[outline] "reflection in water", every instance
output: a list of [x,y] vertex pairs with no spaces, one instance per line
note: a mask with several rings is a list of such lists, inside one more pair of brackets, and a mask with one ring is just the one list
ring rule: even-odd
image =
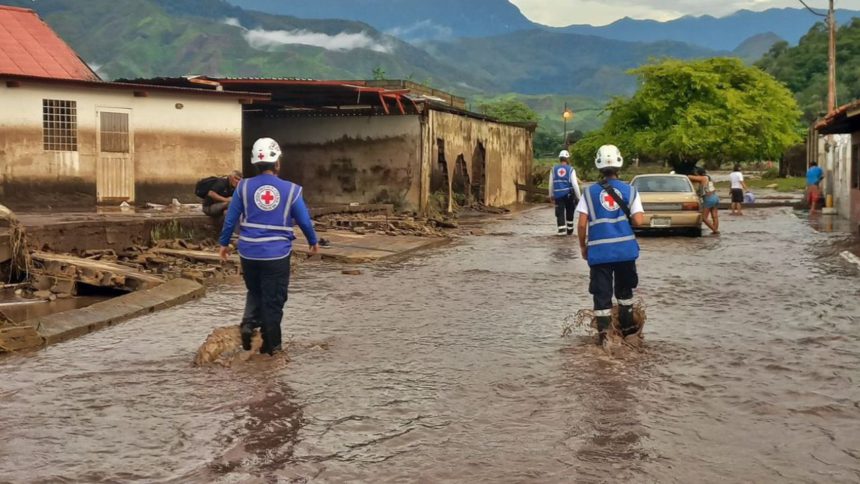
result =
[[559,338],[565,317],[590,304],[587,267],[578,255],[575,238],[554,237],[551,209],[521,214],[491,229],[505,236],[474,237],[405,262],[364,268],[362,276],[343,278],[336,267],[307,265],[296,275],[284,327],[293,340],[288,365],[263,360],[230,369],[192,369],[194,351],[209,332],[235,318],[244,294],[240,285],[216,288],[204,299],[52,347],[31,356],[0,358],[0,481],[301,482],[451,481],[466,482],[856,482],[860,473],[860,388],[856,383],[860,357],[860,288],[856,269],[837,255],[856,246],[857,240],[837,233],[819,233],[788,209],[755,210],[723,220],[722,237],[643,237],[639,295],[648,306],[645,353],[612,360],[591,345],[587,335]]

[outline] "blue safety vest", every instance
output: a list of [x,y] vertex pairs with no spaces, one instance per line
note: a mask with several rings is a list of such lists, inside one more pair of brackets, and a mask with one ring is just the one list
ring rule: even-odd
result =
[[[604,189],[599,184],[595,184],[590,187],[585,196],[589,211],[588,248],[588,262],[590,266],[620,262],[635,261],[639,256],[639,247],[630,222],[620,207]],[[638,195],[635,189],[626,183],[614,179],[609,182],[629,205]]]
[[573,168],[568,165],[557,165],[553,167],[553,194],[554,198],[559,199],[569,196],[573,191],[573,185],[571,182],[571,175]]
[[291,206],[301,197],[302,187],[269,174],[265,174],[241,181],[236,190],[241,196],[244,209],[240,221],[240,229],[238,251],[242,258],[257,260],[277,260],[288,256],[292,249],[292,242],[295,238],[294,231],[294,221],[290,215]]

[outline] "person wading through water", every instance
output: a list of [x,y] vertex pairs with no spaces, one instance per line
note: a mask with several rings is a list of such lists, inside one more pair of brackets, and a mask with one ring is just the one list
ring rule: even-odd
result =
[[558,235],[572,235],[574,231],[574,213],[576,205],[581,197],[581,193],[575,170],[569,163],[570,153],[566,150],[562,150],[559,155],[560,164],[554,166],[549,176],[549,195],[555,205],[558,231]]
[[644,211],[638,192],[628,184],[617,179],[623,164],[623,159],[618,148],[613,145],[604,145],[597,152],[595,165],[604,179],[588,188],[575,210],[579,213],[578,225],[578,237],[583,258],[587,260],[590,267],[590,281],[589,292],[593,295],[594,309],[599,335],[598,345],[605,344],[611,327],[612,299],[614,294],[618,302],[620,328],[626,342],[637,343],[631,339],[638,333],[639,328],[634,320],[633,291],[638,285],[636,262],[639,256],[639,246],[633,231],[633,225],[642,225]]
[[219,242],[221,259],[226,260],[230,250],[229,243],[237,222],[240,228],[238,246],[243,275],[247,291],[245,312],[240,327],[243,349],[250,350],[254,328],[260,327],[263,341],[261,352],[271,355],[282,350],[281,325],[284,307],[288,297],[292,243],[295,239],[294,228],[296,224],[300,227],[310,246],[310,255],[319,253],[318,241],[309,213],[302,196],[302,186],[281,179],[276,175],[280,170],[281,148],[272,138],[261,138],[254,143],[251,162],[259,173],[256,177],[242,180],[235,191],[227,213]]

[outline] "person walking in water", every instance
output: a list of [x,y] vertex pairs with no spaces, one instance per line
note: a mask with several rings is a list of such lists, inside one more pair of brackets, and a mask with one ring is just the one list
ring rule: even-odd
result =
[[566,149],[559,153],[559,163],[553,167],[549,179],[549,195],[555,206],[558,231],[558,235],[573,235],[575,219],[574,215],[576,206],[581,197],[581,192],[575,170],[569,163],[570,154]]
[[282,350],[282,338],[281,327],[284,306],[287,300],[291,265],[292,244],[295,239],[294,226],[298,224],[309,244],[311,256],[319,252],[319,245],[310,215],[302,196],[302,186],[278,178],[282,152],[277,142],[270,138],[260,138],[253,144],[251,164],[256,168],[258,175],[239,182],[229,206],[220,238],[220,256],[224,261],[228,257],[230,239],[238,222],[239,228],[238,251],[247,292],[245,313],[240,328],[243,348],[247,351],[251,349],[251,341],[254,329],[260,327],[263,343],[260,352],[271,355]]
[[634,319],[633,306],[634,289],[638,287],[639,280],[636,265],[640,249],[633,230],[633,225],[642,225],[644,210],[637,189],[617,179],[623,164],[623,159],[619,149],[613,145],[604,145],[597,152],[595,164],[602,177],[601,181],[588,188],[575,210],[579,215],[577,226],[579,243],[583,258],[587,260],[590,267],[590,281],[589,292],[593,295],[594,309],[599,335],[598,344],[605,345],[611,325],[613,293],[619,305],[619,321],[622,334],[627,341],[638,333],[639,329]]
[[813,161],[807,171],[807,178],[806,187],[807,192],[806,197],[810,207],[810,214],[814,214],[820,202],[821,194],[820,184],[823,178],[824,174],[823,170],[819,167],[817,162]]

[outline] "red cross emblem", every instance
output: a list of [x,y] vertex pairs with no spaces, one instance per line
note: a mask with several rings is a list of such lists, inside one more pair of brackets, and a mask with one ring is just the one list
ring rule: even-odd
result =
[[604,209],[608,211],[613,212],[620,208],[618,204],[612,196],[605,190],[601,192],[599,200]]
[[611,195],[607,194],[604,196],[604,200],[614,211],[616,203],[614,199]]
[[258,156],[259,160],[263,160],[265,157],[264,153],[260,152]]
[[262,210],[268,212],[275,210],[280,205],[281,199],[280,193],[273,185],[264,185],[257,189],[254,194],[254,201],[257,207]]

